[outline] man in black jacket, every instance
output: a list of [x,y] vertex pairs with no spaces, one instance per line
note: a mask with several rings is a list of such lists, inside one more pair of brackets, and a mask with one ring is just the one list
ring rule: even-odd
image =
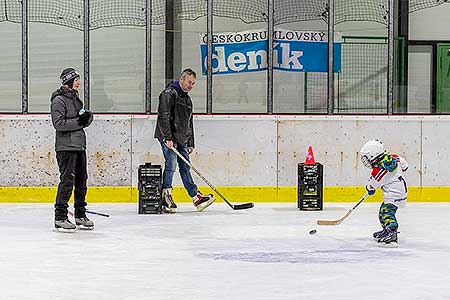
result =
[[55,206],[55,228],[60,231],[72,232],[77,227],[68,220],[68,201],[71,196],[73,187],[75,186],[74,194],[75,220],[76,225],[83,229],[94,229],[94,223],[86,217],[86,203],[85,198],[87,190],[86,181],[87,183],[86,139],[84,128],[89,126],[93,120],[93,116],[91,112],[83,108],[83,104],[78,95],[78,91],[80,87],[80,77],[76,70],[72,68],[67,68],[62,73],[60,77],[62,86],[51,95],[51,114],[53,126],[56,130],[55,150],[60,173],[60,181],[58,188]]
[[178,150],[182,156],[189,161],[189,154],[191,154],[195,146],[194,141],[193,118],[192,114],[193,108],[191,99],[188,94],[196,83],[196,73],[190,68],[183,70],[178,81],[171,82],[161,93],[159,97],[158,115],[154,137],[158,139],[161,145],[165,161],[162,186],[163,190],[163,210],[168,213],[175,213],[177,207],[172,198],[172,185],[173,177],[178,161],[179,170],[183,184],[188,193],[192,199],[197,211],[201,211],[214,202],[215,198],[212,194],[204,195],[199,191],[190,174],[190,167],[178,157],[175,152],[171,150],[172,147]]

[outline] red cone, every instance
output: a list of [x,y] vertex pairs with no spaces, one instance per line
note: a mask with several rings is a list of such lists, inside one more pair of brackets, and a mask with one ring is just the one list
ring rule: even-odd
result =
[[315,161],[313,153],[312,146],[309,146],[308,151],[308,153],[306,157],[305,164],[307,165],[311,165],[315,164]]

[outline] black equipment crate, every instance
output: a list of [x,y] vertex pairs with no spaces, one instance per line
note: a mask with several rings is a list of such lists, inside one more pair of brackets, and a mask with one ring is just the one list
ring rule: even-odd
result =
[[153,165],[150,163],[145,163],[145,165],[140,165],[138,169],[138,185],[139,195],[138,214],[160,214],[162,211],[162,169],[160,165]]
[[310,164],[298,163],[298,208],[301,210],[308,210],[310,211],[323,210],[323,165],[319,163]]

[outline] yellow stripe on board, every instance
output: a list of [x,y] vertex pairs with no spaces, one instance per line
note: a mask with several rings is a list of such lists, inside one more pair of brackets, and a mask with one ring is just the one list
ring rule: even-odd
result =
[[[297,187],[251,187],[233,186],[231,187],[216,187],[230,202],[297,202]],[[0,203],[51,203],[55,201],[56,193],[56,187],[0,187]],[[138,192],[136,187],[88,187],[87,202],[96,203],[106,203],[137,202],[138,196]],[[408,201],[417,202],[450,202],[450,187],[409,187]],[[324,187],[324,202],[357,202],[365,192],[365,187],[343,186],[341,187]],[[181,203],[187,203],[192,201],[185,191],[183,187],[174,187],[173,196],[176,202]],[[379,189],[374,196],[369,197],[366,201],[377,202],[382,202],[382,193]],[[212,193],[212,190],[208,187],[199,187],[203,193]],[[220,200],[218,196],[215,197]]]

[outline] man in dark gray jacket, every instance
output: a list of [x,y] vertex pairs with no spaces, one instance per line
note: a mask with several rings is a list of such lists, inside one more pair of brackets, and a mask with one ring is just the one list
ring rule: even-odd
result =
[[74,185],[75,187],[74,191],[75,223],[82,229],[94,229],[94,223],[86,217],[86,203],[85,198],[87,190],[87,182],[86,137],[84,128],[89,126],[93,120],[93,116],[91,112],[83,108],[83,103],[80,99],[78,93],[80,86],[80,77],[76,70],[72,68],[67,68],[62,73],[60,77],[62,86],[51,95],[51,114],[53,126],[56,130],[56,139],[55,144],[56,156],[60,173],[60,182],[58,187],[55,206],[55,228],[60,231],[70,232],[75,230],[76,226],[68,220],[68,201],[71,196]]
[[178,161],[179,170],[183,184],[193,201],[193,204],[199,212],[203,210],[215,201],[213,194],[204,195],[199,191],[190,174],[190,167],[180,159],[178,159],[176,153],[171,148],[177,149],[180,154],[189,161],[189,154],[191,154],[195,146],[194,141],[193,118],[192,114],[193,108],[191,99],[188,94],[196,83],[196,73],[191,69],[185,69],[178,80],[171,83],[162,91],[159,97],[158,115],[154,138],[158,139],[161,145],[165,163],[162,186],[163,190],[163,210],[168,213],[175,213],[177,207],[172,197],[172,185],[173,177]]

